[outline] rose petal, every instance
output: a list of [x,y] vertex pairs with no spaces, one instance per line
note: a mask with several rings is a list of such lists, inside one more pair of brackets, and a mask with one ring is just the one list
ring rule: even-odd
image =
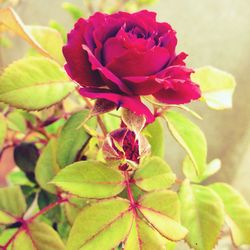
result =
[[159,47],[155,47],[145,52],[141,52],[136,49],[132,49],[127,51],[124,55],[115,59],[107,65],[107,68],[115,74],[120,77],[133,76],[148,76],[156,73],[162,69],[167,63],[169,59],[169,54],[167,49]]
[[92,66],[92,70],[98,70],[102,75],[102,76],[108,80],[106,83],[113,89],[116,90],[120,90],[127,94],[132,94],[131,92],[125,84],[116,76],[109,70],[100,63],[87,46],[83,44],[82,47],[83,51],[84,50],[88,53],[88,57],[90,62]]
[[157,82],[157,78],[154,74],[154,76],[142,76],[128,77],[124,77],[123,79],[127,86],[132,90],[135,95],[150,95],[160,90],[163,86],[158,80]]
[[138,96],[126,96],[119,94],[110,92],[110,91],[106,89],[90,88],[79,88],[79,93],[83,96],[95,99],[100,98],[101,98],[112,101],[113,102],[118,106],[118,108],[122,106],[123,107],[129,109],[139,115],[145,115],[148,123],[152,123],[155,119],[154,115],[151,112],[147,107],[147,106],[143,104]]
[[127,49],[123,46],[123,42],[115,37],[108,39],[105,44],[104,44],[102,53],[103,55],[103,63],[106,64],[109,62],[113,61],[116,58],[125,53]]
[[191,82],[178,82],[177,80],[172,82],[172,88],[164,89],[162,89],[156,93],[153,94],[154,97],[160,101],[167,104],[184,104],[189,102],[192,100],[199,99],[201,96],[201,94],[199,86]]
[[103,81],[101,79],[97,71],[93,71],[89,62],[87,53],[82,49],[82,43],[84,43],[84,37],[85,28],[87,24],[85,20],[81,18],[77,22],[74,27],[68,35],[68,42],[63,48],[63,53],[65,58],[67,62],[65,65],[65,69],[70,77],[81,85],[84,86],[101,86]]

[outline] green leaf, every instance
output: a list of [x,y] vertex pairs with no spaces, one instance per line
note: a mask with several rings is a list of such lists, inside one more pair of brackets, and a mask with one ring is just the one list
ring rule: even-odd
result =
[[62,6],[64,10],[65,10],[70,14],[74,21],[76,21],[80,18],[83,17],[83,13],[80,9],[80,8],[73,4],[68,2],[64,2]]
[[124,188],[124,178],[122,174],[118,171],[109,167],[103,163],[95,161],[81,161],[68,166],[59,172],[59,174],[53,179],[52,183],[66,192],[84,198],[105,198],[114,196],[120,193]]
[[139,218],[135,218],[137,219],[134,219],[131,228],[124,245],[124,250],[154,250],[152,249],[159,250],[164,250],[166,249],[165,244],[166,246],[166,239],[161,236],[156,230]]
[[214,249],[215,246],[223,226],[224,218],[223,205],[220,199],[217,194],[207,187],[196,185],[192,185],[186,180],[182,185],[180,189],[179,195],[181,202],[181,219],[183,224],[189,231],[189,232],[186,238],[187,243],[194,249],[199,250],[209,250]]
[[49,27],[53,28],[54,29],[60,33],[63,39],[64,43],[66,42],[67,38],[66,30],[65,30],[64,26],[60,24],[56,21],[54,20],[50,20],[49,23]]
[[217,183],[209,186],[216,192],[220,197],[223,201],[226,215],[225,219],[232,232],[232,236],[234,243],[238,246],[245,244],[250,245],[250,239],[249,235],[250,231],[250,207],[246,200],[242,197],[240,193],[227,184],[223,183]]
[[205,180],[209,177],[213,175],[219,171],[221,167],[221,162],[219,159],[215,159],[208,163],[202,174],[198,176],[195,170],[194,165],[190,159],[190,157],[188,156],[186,156],[183,162],[183,172],[186,177],[191,181],[197,183],[199,183]]
[[0,150],[1,150],[3,143],[4,143],[7,132],[7,122],[5,117],[0,113]]
[[57,144],[55,139],[51,139],[50,141],[43,150],[37,162],[35,170],[35,176],[37,181],[41,187],[49,192],[53,193],[57,193],[56,187],[53,185],[48,183],[56,176],[60,169],[56,161],[56,158]]
[[176,178],[175,174],[173,173],[171,169],[165,161],[160,158],[156,157],[152,157],[144,161],[138,170],[137,169],[133,178],[135,180],[135,184],[143,190],[145,191],[149,191],[163,189],[168,188],[175,182]]
[[[52,203],[56,202],[58,200],[58,196],[54,194],[49,193],[44,190],[40,190],[40,191],[37,198],[37,203],[39,210],[41,210],[48,206]],[[53,223],[57,223],[61,222],[62,218],[61,215],[62,215],[60,206],[55,206],[44,214],[43,213],[43,217],[46,217],[51,223],[53,226]]]
[[21,59],[15,62],[6,68],[0,78],[0,101],[11,105],[17,108],[20,108],[28,110],[38,110],[46,108],[61,101],[64,98],[75,88],[75,84],[69,80],[65,73],[57,63],[49,59],[37,57],[29,57],[27,58]]
[[52,28],[44,26],[26,26],[27,29],[36,41],[40,44],[42,48],[48,52],[55,60],[61,64],[63,64],[65,60],[62,53],[62,48],[64,44],[63,39],[60,33],[56,30]]
[[180,206],[177,194],[175,192],[167,190],[152,192],[144,195],[140,198],[138,202],[139,204],[138,209],[150,224],[162,235],[168,239],[173,241],[177,241],[182,239],[186,236],[187,232],[186,228],[184,228],[179,222],[180,218]]
[[72,197],[69,201],[64,204],[65,212],[66,217],[68,221],[72,226],[75,220],[75,219],[84,206],[88,205],[87,204],[87,200],[82,198]]
[[152,123],[146,126],[146,127],[143,131],[151,146],[151,155],[156,156],[163,158],[165,153],[165,148],[164,133],[164,129],[162,125],[161,120],[158,118]]
[[121,122],[118,111],[113,111],[109,113],[107,113],[102,115],[103,121],[108,132],[112,132],[112,131],[120,128],[120,124]]
[[[62,168],[74,162],[79,152],[86,144],[89,140],[90,136],[86,131],[83,126],[81,126],[84,121],[88,118],[89,112],[88,110],[83,110],[72,115],[63,127],[61,132],[58,138],[58,142],[57,159],[59,166]],[[87,122],[88,127],[95,128],[96,126],[96,120],[97,119],[93,118]]]
[[44,222],[33,222],[29,224],[28,224],[26,230],[22,230],[16,237],[14,241],[12,246],[12,250],[20,250],[20,246],[22,246],[22,250],[56,250],[66,250],[64,244],[55,230]]
[[8,174],[7,179],[9,184],[12,185],[25,185],[31,187],[35,186],[34,185],[34,183],[30,181],[26,175],[23,171],[17,169],[17,170],[12,171]]
[[24,117],[22,112],[18,110],[14,110],[14,111],[9,113],[7,116],[7,118],[8,128],[12,130],[17,131],[24,133],[25,133],[27,126],[26,127],[26,122],[25,117]]
[[27,42],[34,48],[40,52],[43,55],[47,57],[52,58],[51,57],[48,52],[43,49],[34,39],[25,26],[22,22],[21,20],[12,8],[4,8],[0,9],[0,32],[3,31],[11,31],[18,35]]
[[189,120],[181,114],[174,111],[168,111],[164,116],[167,122],[170,131],[175,138],[188,154],[193,163],[198,176],[202,175],[204,171],[206,164],[207,150],[207,146],[206,139],[203,133],[198,126]]
[[[2,232],[0,234],[0,245],[2,246],[6,244],[10,238],[14,235],[17,230],[16,228],[12,229],[6,229]],[[8,246],[6,250],[10,250],[11,249],[11,245],[10,243],[9,248]]]
[[232,108],[232,98],[236,85],[234,77],[230,74],[210,66],[206,66],[198,69],[191,75],[192,81],[193,81],[199,84],[202,92],[202,96],[205,100],[208,106],[211,108],[220,110],[221,109]]
[[12,187],[8,187],[0,188],[0,224],[11,224],[15,222],[16,222],[17,218],[21,218],[26,210],[26,203],[22,192],[19,186],[12,186]]
[[128,201],[120,198],[115,198],[97,202],[85,207],[76,219],[69,236],[67,247],[68,250],[85,250],[100,249],[100,245],[102,250],[109,250],[114,248],[118,246],[126,237],[130,229],[132,221],[133,215],[130,210],[130,206]]

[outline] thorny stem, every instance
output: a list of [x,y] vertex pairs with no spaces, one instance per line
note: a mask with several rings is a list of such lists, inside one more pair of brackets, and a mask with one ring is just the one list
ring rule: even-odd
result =
[[3,250],[7,250],[8,246],[11,244],[18,234],[26,228],[28,224],[32,222],[35,219],[41,215],[47,212],[52,209],[56,206],[63,203],[68,201],[68,199],[66,198],[59,198],[56,202],[52,203],[45,207],[34,215],[28,219],[26,220],[22,218],[18,221],[22,223],[22,225],[13,235],[7,242],[4,246],[0,246],[0,249]]

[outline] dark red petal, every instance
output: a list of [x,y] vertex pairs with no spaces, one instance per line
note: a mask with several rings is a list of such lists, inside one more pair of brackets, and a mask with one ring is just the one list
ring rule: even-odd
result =
[[162,83],[159,82],[156,76],[137,76],[133,77],[124,77],[123,79],[127,86],[132,90],[135,95],[150,95],[158,91],[163,87]]
[[167,49],[159,47],[155,47],[145,52],[141,52],[136,49],[132,49],[127,51],[124,55],[115,59],[107,65],[107,68],[115,74],[120,77],[133,76],[148,76],[156,73],[162,69],[169,59],[169,54]]
[[177,65],[181,65],[185,66],[186,64],[184,61],[188,55],[189,54],[187,54],[183,52],[182,52],[176,56],[172,61],[171,64],[172,66]]
[[65,69],[70,77],[81,85],[84,86],[100,86],[102,82],[100,77],[97,71],[93,71],[89,62],[87,53],[82,49],[82,43],[84,43],[84,34],[87,23],[84,19],[79,19],[77,23],[76,23],[74,27],[68,35],[68,42],[63,48],[63,53],[66,60]]
[[201,98],[201,94],[199,86],[189,81],[183,82],[173,81],[172,83],[172,87],[168,89],[163,89],[152,95],[161,102],[168,104],[184,104],[190,102],[191,100],[195,100]]
[[98,70],[102,75],[102,76],[108,80],[110,80],[106,83],[111,85],[111,88],[118,89],[122,91],[127,94],[132,94],[131,92],[125,84],[115,75],[109,70],[100,63],[87,46],[83,44],[82,47],[82,49],[88,53],[88,58],[92,66],[92,70]]
[[119,107],[123,107],[128,109],[134,112],[139,115],[145,115],[146,118],[148,123],[152,123],[155,119],[154,115],[151,112],[147,107],[147,106],[143,104],[138,96],[126,96],[114,93],[106,89],[90,88],[81,88],[80,87],[79,92],[82,96],[88,97],[94,99],[101,98],[112,101],[113,102]]
[[102,53],[103,57],[103,63],[106,64],[109,62],[113,61],[116,58],[120,56],[125,53],[127,49],[123,46],[123,44],[121,40],[116,38],[117,37],[113,37],[109,39],[108,39],[105,44],[104,44]]
[[157,78],[159,78],[166,79],[171,81],[172,80],[190,80],[190,74],[194,72],[193,70],[184,66],[176,65],[174,66],[170,66],[166,68],[157,74]]

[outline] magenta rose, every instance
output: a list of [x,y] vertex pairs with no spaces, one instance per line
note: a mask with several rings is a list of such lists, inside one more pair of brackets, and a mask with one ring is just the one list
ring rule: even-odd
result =
[[200,90],[198,86],[190,80],[191,69],[186,68],[184,60],[187,55],[184,53],[176,54],[176,43],[177,45],[176,33],[168,23],[160,23],[156,21],[156,14],[145,10],[132,14],[121,12],[109,15],[100,13],[96,13],[87,20],[81,18],[77,22],[74,27],[68,35],[68,42],[63,48],[63,52],[66,59],[66,63],[65,68],[69,76],[80,85],[79,91],[82,96],[96,99],[101,98],[114,102],[119,107],[121,106],[127,108],[140,115],[144,114],[149,122],[154,121],[154,116],[141,100],[141,96],[152,95],[160,102],[168,104],[184,104],[200,97]]
[[123,161],[134,162],[135,164],[139,164],[141,158],[145,156],[150,153],[150,145],[145,137],[141,133],[137,138],[135,133],[127,128],[125,127],[115,130],[108,134],[104,142],[102,147],[105,159],[108,161]]

